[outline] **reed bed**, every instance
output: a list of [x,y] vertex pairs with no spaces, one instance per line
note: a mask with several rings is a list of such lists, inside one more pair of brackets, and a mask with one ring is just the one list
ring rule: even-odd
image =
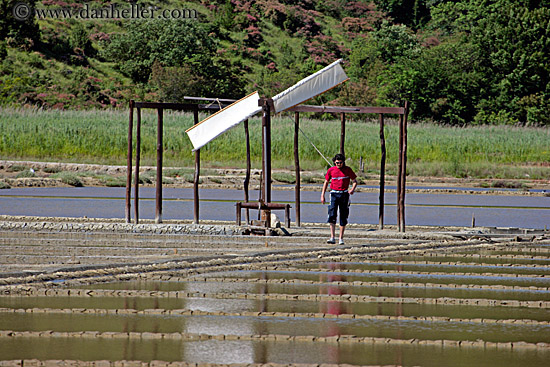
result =
[[[408,173],[417,176],[443,176],[493,178],[522,178],[543,179],[550,177],[550,128],[525,128],[505,126],[482,126],[459,128],[422,123],[408,125]],[[114,110],[70,111],[0,108],[0,156],[4,159],[54,161],[122,165],[126,164],[128,124],[128,110]],[[300,132],[299,141],[300,164],[304,170],[323,169],[328,165],[312,146],[310,140],[328,159],[339,150],[340,132],[339,117],[332,120],[318,120],[302,118],[299,125],[307,138]],[[365,173],[377,173],[381,155],[378,123],[366,121],[348,121],[346,125],[346,154],[352,167],[358,170],[360,159],[364,164]],[[165,111],[164,122],[164,164],[179,167],[192,167],[194,160],[191,144],[185,132],[193,123],[193,114]],[[243,168],[245,164],[244,128],[240,125],[201,148],[201,163],[204,168],[228,167]],[[293,117],[284,115],[272,118],[272,166],[276,169],[290,169],[294,167],[293,141],[294,127]],[[151,165],[156,162],[156,111],[142,110],[142,164]],[[388,174],[392,174],[396,169],[398,152],[398,129],[396,121],[388,120],[385,130]],[[261,167],[261,120],[255,117],[249,123],[253,167]]]

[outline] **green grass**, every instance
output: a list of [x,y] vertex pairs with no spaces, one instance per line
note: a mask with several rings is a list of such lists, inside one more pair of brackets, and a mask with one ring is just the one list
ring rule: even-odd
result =
[[[544,179],[550,176],[550,128],[521,128],[502,126],[487,126],[464,128],[455,128],[426,124],[410,124],[408,130],[408,173],[417,176],[439,176],[497,178],[521,178]],[[0,157],[4,159],[53,161],[125,165],[127,152],[128,110],[62,111],[0,108]],[[191,144],[184,131],[193,124],[192,114],[165,111],[164,120],[164,166],[190,168],[173,173],[182,175],[192,172],[194,161]],[[349,120],[346,125],[346,153],[349,159],[348,165],[357,170],[361,156],[363,160],[365,172],[376,174],[380,163],[379,126],[375,123]],[[201,166],[205,169],[223,167],[245,168],[244,128],[238,126],[201,148]],[[277,169],[294,169],[293,143],[294,125],[292,118],[283,116],[272,118],[272,168]],[[329,160],[339,149],[340,129],[339,117],[328,121],[312,120],[301,117],[300,128]],[[142,122],[141,165],[156,165],[156,111],[143,110]],[[327,164],[300,132],[299,141],[300,165],[303,170],[325,169]],[[398,127],[390,120],[385,130],[387,154],[387,174],[395,174],[398,154]],[[249,121],[253,168],[261,168],[261,122],[258,117]]]

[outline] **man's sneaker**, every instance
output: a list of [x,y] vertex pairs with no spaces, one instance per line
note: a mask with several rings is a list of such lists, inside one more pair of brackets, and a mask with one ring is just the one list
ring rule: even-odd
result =
[[329,238],[331,239],[327,240],[327,243],[330,244],[335,244],[335,239],[333,238]]
[[339,239],[339,245],[344,245],[344,243],[343,239]]

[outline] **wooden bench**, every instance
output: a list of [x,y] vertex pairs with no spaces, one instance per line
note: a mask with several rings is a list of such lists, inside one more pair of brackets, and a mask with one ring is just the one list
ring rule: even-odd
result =
[[[236,223],[239,227],[241,224],[241,209],[270,210],[285,210],[285,226],[290,229],[290,210],[291,206],[290,204],[274,203],[250,202],[236,202]],[[270,219],[268,224],[267,222],[265,227],[269,227]]]

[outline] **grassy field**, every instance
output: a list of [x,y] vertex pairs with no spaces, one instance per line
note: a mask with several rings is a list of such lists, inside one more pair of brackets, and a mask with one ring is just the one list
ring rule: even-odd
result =
[[[550,175],[550,129],[501,126],[486,126],[466,128],[453,128],[427,124],[410,124],[408,132],[408,175],[486,178],[516,178],[547,179]],[[6,159],[126,165],[128,110],[61,111],[57,110],[0,109],[0,158]],[[374,122],[350,122],[346,123],[346,151],[351,168],[357,169],[362,157],[366,174],[377,174],[380,156],[379,126]],[[164,166],[191,167],[194,161],[191,144],[184,131],[193,124],[192,114],[165,112],[164,141]],[[245,164],[244,130],[241,124],[201,149],[201,165],[205,168],[228,167],[243,168]],[[272,119],[272,166],[276,169],[292,169],[294,164],[293,151],[294,122],[290,116],[283,116]],[[328,159],[339,150],[340,128],[339,118],[327,121],[301,118],[300,128]],[[142,121],[142,164],[153,165],[156,161],[156,111],[144,111]],[[398,145],[398,129],[395,121],[390,120],[385,130],[387,152],[387,173],[394,174],[397,165]],[[304,136],[300,134],[300,159],[303,170],[324,169],[326,164]],[[261,122],[259,118],[250,120],[251,147],[254,167],[259,168],[261,164]]]

